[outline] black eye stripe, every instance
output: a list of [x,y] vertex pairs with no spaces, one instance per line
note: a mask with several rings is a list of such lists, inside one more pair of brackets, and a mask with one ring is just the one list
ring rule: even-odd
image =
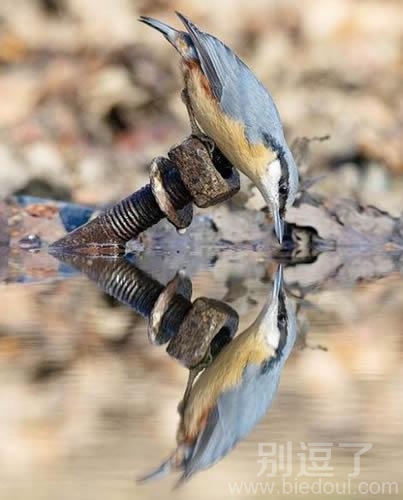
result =
[[285,301],[285,297],[284,292],[280,292],[279,297],[278,307],[277,318],[277,325],[281,333],[286,333],[288,325],[287,316],[287,311]]
[[279,182],[279,195],[280,215],[284,216],[285,211],[288,197],[289,189],[289,171],[286,162],[284,152],[282,149],[278,153],[278,158],[280,163],[281,171],[281,176]]
[[279,183],[279,196],[280,214],[283,216],[285,212],[287,201],[289,189],[288,182],[288,169],[285,169],[287,173],[283,174],[284,169],[282,167],[282,174]]

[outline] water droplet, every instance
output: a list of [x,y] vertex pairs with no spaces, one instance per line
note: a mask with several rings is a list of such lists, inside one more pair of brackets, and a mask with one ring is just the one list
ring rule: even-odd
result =
[[18,243],[20,248],[29,250],[41,248],[42,244],[41,238],[36,234],[30,234],[20,239]]
[[186,233],[187,229],[188,228],[178,228],[177,231],[178,234],[182,235]]

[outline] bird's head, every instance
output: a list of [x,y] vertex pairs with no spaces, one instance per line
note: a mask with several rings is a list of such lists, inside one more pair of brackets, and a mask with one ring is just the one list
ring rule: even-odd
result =
[[284,231],[284,220],[287,209],[293,205],[298,189],[298,170],[292,154],[285,140],[280,142],[269,137],[266,146],[272,154],[270,161],[264,164],[259,173],[256,183],[264,199],[267,204],[273,219],[276,236],[280,244],[282,243]]
[[286,360],[294,344],[296,335],[296,313],[294,303],[288,300],[284,287],[283,278],[283,266],[279,265],[274,277],[272,294],[267,303],[256,320],[255,323],[259,330],[266,339],[267,343],[275,349],[277,354],[277,361],[284,357]]

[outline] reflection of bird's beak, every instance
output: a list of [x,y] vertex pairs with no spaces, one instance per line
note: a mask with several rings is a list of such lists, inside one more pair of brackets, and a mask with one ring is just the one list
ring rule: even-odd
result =
[[283,266],[279,265],[274,278],[273,286],[272,301],[277,300],[281,291],[283,287]]
[[273,210],[274,226],[276,235],[280,245],[282,244],[284,231],[284,223],[281,217],[280,212],[278,207],[274,207]]

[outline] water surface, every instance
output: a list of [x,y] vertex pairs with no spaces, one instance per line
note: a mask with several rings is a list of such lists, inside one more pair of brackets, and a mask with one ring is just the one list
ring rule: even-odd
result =
[[[325,492],[345,491],[345,498],[356,498],[369,487],[380,498],[392,496],[383,491],[401,489],[403,389],[402,337],[403,293],[399,259],[384,255],[347,257],[337,253],[322,255],[311,263],[287,266],[284,272],[287,295],[297,306],[298,336],[294,348],[282,370],[279,389],[268,412],[245,439],[213,467],[199,473],[180,489],[172,490],[178,476],[174,475],[154,483],[137,484],[135,479],[153,469],[174,451],[176,430],[179,419],[177,407],[186,386],[187,370],[161,346],[150,345],[147,335],[147,321],[133,309],[105,293],[96,282],[70,265],[47,254],[45,250],[31,252],[21,249],[3,250],[2,283],[0,287],[0,423],[1,447],[0,490],[3,498],[26,499],[80,498],[84,499],[167,498],[231,498],[268,497],[259,488],[273,488],[271,498],[296,497],[300,488],[315,488],[314,483],[329,483]],[[273,278],[277,265],[263,249],[221,247],[191,248],[177,253],[156,249],[131,256],[125,262],[165,286],[181,268],[192,281],[193,299],[201,296],[222,301],[239,313],[239,333],[252,323],[271,296]],[[327,456],[332,476],[305,474],[315,466],[312,448],[322,448],[316,466],[323,466]],[[359,472],[354,466],[354,454],[361,448],[342,444],[367,443],[372,447],[361,456]],[[245,488],[257,488],[257,493],[246,493]]]

